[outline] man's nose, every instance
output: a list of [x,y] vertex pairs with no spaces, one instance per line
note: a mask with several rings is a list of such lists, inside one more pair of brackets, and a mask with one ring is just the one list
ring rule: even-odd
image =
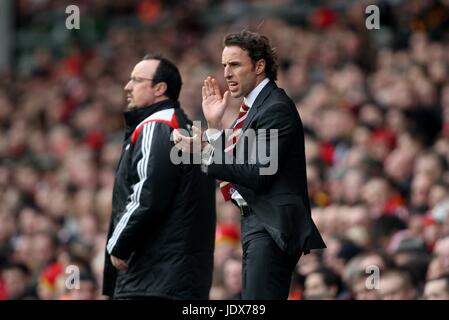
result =
[[224,77],[226,78],[230,78],[232,75],[232,73],[229,67],[225,67],[224,70]]
[[131,85],[131,81],[130,81],[125,85],[124,90],[127,91],[127,92],[132,90]]

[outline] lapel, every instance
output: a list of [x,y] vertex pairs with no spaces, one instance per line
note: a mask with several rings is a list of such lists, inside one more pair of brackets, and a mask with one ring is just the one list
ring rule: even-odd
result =
[[271,91],[277,87],[276,83],[274,81],[270,80],[265,86],[259,94],[256,99],[253,105],[250,109],[248,113],[248,115],[244,122],[244,124],[242,130],[243,131],[247,129],[253,118],[257,112],[258,108],[261,106],[268,96]]

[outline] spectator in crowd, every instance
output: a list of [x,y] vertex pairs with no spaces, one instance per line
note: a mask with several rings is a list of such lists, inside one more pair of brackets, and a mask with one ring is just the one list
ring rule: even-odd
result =
[[242,282],[242,262],[240,258],[234,256],[227,259],[223,267],[223,271],[224,287],[227,292],[225,299],[232,300],[241,300]]
[[33,293],[29,291],[32,287],[31,272],[25,264],[19,263],[14,263],[3,267],[1,274],[4,281],[5,290],[7,299],[12,300],[16,300],[28,298],[33,298]]
[[343,290],[343,284],[341,279],[339,275],[330,269],[325,268],[321,268],[309,274],[308,274],[305,280],[305,288],[304,295],[305,299],[312,300],[333,300],[337,299]]
[[82,272],[79,276],[79,288],[75,288],[69,291],[70,293],[68,299],[77,300],[94,300],[98,299],[98,286],[97,282],[95,278],[92,273],[86,272]]
[[375,275],[368,273],[364,271],[356,275],[352,280],[351,286],[352,298],[355,300],[380,300],[380,293],[379,291],[380,287],[379,283],[379,279],[371,279],[367,277]]
[[448,276],[444,276],[442,277],[427,281],[425,285],[424,290],[423,298],[427,300],[449,300],[449,278]]
[[380,281],[380,295],[383,300],[413,300],[417,298],[417,289],[413,285],[412,281],[408,272],[398,269],[391,269],[381,274]]

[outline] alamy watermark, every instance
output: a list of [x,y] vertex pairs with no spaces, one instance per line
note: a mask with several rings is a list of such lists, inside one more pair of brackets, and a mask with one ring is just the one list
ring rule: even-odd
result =
[[[227,129],[223,131],[224,139],[221,137],[212,142],[214,150],[209,156],[201,152],[201,143],[200,139],[195,139],[189,149],[182,153],[175,145],[170,152],[170,159],[173,164],[204,164],[205,157],[210,156],[209,163],[220,164],[234,164],[238,165],[249,164],[257,165],[259,170],[259,175],[272,175],[276,174],[279,165],[278,161],[279,157],[279,130],[275,129],[257,129],[259,130],[248,129],[237,135],[233,129]],[[189,132],[185,129],[177,129],[184,136],[190,136]],[[201,130],[201,122],[196,121],[192,124]],[[236,142],[232,142],[232,137],[236,135]],[[205,134],[203,134],[202,141],[206,140]],[[173,135],[170,140],[173,141]],[[232,143],[235,143],[234,148]],[[233,149],[231,153],[230,149]]]
[[376,265],[370,265],[366,267],[365,272],[365,273],[370,275],[366,278],[365,284],[366,288],[370,290],[376,289],[376,290],[380,289],[380,270],[378,266]]
[[67,275],[65,282],[65,287],[70,290],[76,289],[77,290],[81,289],[80,288],[80,271],[78,266],[74,265],[68,265],[65,270],[65,272]]
[[[365,21],[365,25],[368,30],[380,29],[380,11],[378,5],[370,5],[365,8],[365,14],[369,15]],[[68,5],[66,8],[65,13],[69,15],[66,19],[65,24],[66,28],[70,30],[75,29],[80,29],[80,8],[76,5]]]
[[380,14],[379,7],[375,5],[370,5],[365,8],[365,14],[369,14],[365,21],[365,25],[368,30],[379,29],[380,29]]
[[73,29],[80,29],[80,10],[78,6],[76,5],[70,5],[66,7],[65,13],[70,15],[66,18],[65,24],[66,28],[70,30]]

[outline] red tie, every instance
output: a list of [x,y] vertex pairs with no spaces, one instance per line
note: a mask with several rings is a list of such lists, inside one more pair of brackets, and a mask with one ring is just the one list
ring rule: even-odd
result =
[[[242,102],[237,120],[232,128],[232,133],[227,139],[225,146],[225,152],[232,155],[234,149],[237,143],[238,138],[241,133],[244,122],[246,118],[249,107]],[[228,182],[224,181],[220,181],[220,189],[223,195],[225,201],[231,200],[231,196],[235,191],[233,183]]]

